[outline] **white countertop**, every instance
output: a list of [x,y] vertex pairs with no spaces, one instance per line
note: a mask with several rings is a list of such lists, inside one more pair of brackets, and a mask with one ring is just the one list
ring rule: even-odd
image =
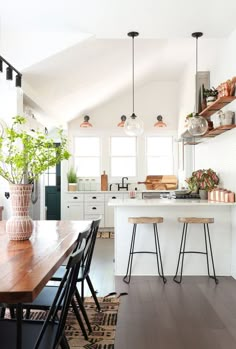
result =
[[118,207],[122,207],[126,206],[128,207],[155,206],[174,206],[178,207],[183,206],[234,206],[236,205],[235,201],[234,203],[228,203],[211,201],[194,199],[141,199],[125,199],[121,200],[109,201],[108,206]]

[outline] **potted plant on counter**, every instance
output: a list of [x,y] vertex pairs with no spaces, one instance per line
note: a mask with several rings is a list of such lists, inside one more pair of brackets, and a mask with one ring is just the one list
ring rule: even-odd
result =
[[203,199],[207,199],[207,192],[212,190],[216,187],[219,182],[219,178],[216,173],[215,171],[210,168],[208,169],[200,169],[196,171],[192,172],[192,176],[185,181],[189,184],[188,185],[189,189],[194,192],[198,192],[199,191],[200,198]]
[[76,191],[77,189],[77,175],[76,170],[72,167],[70,167],[69,171],[67,173],[68,187],[68,191]]
[[10,197],[12,206],[13,216],[7,221],[6,228],[11,240],[28,240],[32,233],[33,224],[29,214],[30,197],[32,192],[33,182],[39,178],[47,169],[54,166],[61,161],[65,159],[69,159],[70,155],[67,149],[67,139],[63,134],[63,132],[60,128],[57,135],[60,140],[60,145],[56,146],[53,139],[50,138],[45,134],[41,132],[30,132],[25,129],[26,118],[17,115],[13,120],[12,126],[4,128],[4,132],[0,137],[0,176],[4,178],[9,184]]

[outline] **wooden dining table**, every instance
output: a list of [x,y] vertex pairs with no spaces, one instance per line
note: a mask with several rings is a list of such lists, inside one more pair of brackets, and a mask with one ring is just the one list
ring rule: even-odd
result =
[[22,311],[22,303],[27,302],[32,302],[37,296],[50,279],[54,273],[72,251],[77,239],[79,233],[89,228],[92,221],[45,221],[34,221],[34,226],[32,235],[30,239],[26,241],[10,241],[6,232],[6,222],[1,220],[0,225],[0,302],[3,303],[17,304],[17,331],[16,348],[21,349],[21,333]]

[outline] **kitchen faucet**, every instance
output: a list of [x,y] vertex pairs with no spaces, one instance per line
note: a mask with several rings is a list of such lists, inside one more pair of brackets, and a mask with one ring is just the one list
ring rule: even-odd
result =
[[128,189],[128,183],[125,184],[124,181],[125,179],[128,180],[128,177],[122,177],[121,186],[119,183],[118,186],[118,190],[123,189],[129,190]]

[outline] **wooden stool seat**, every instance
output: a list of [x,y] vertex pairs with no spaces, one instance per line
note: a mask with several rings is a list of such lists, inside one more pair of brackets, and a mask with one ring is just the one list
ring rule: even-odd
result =
[[[159,223],[163,223],[163,217],[129,217],[128,220],[129,223],[133,224],[133,229],[130,246],[130,249],[126,274],[123,278],[123,281],[128,284],[130,284],[133,259],[133,255],[136,254],[154,254],[156,257],[157,267],[159,276],[161,277],[164,283],[166,283],[166,279],[164,275],[161,254],[161,250],[159,240],[157,224]],[[135,250],[135,243],[137,227],[138,224],[152,224],[153,226],[154,240],[154,244],[155,250],[149,251],[145,250],[139,251]]]
[[214,218],[206,218],[190,217],[179,217],[178,220],[178,222],[182,223],[199,224],[207,224],[214,223]]
[[[179,217],[177,222],[183,223],[183,227],[181,240],[178,259],[177,264],[176,272],[173,280],[178,283],[182,282],[183,267],[185,254],[199,254],[206,255],[206,258],[208,275],[210,278],[214,279],[216,284],[218,283],[218,279],[216,278],[213,254],[210,235],[209,228],[208,224],[214,223],[214,218],[191,217]],[[188,229],[188,224],[202,224],[203,228],[205,247],[205,251],[186,251],[185,249],[186,245],[186,241]],[[209,253],[211,260],[213,273],[210,275],[209,260]],[[178,278],[179,269],[180,265],[180,274]],[[180,262],[181,259],[181,264]]]
[[128,220],[129,223],[136,224],[152,224],[163,223],[163,217],[129,217]]

